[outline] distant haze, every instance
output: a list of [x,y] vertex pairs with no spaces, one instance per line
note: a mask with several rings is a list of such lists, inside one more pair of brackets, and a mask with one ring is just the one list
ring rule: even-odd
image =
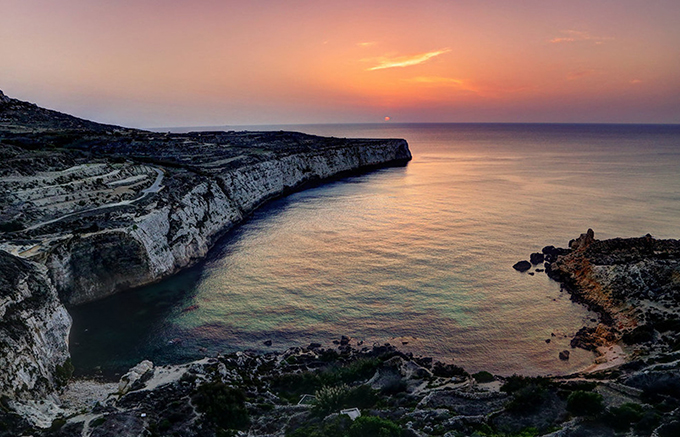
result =
[[680,3],[676,0],[580,0],[564,2],[547,0],[369,1],[329,1],[109,0],[0,0],[0,89],[10,96],[97,121],[137,127],[309,123],[403,122],[569,122],[680,123]]

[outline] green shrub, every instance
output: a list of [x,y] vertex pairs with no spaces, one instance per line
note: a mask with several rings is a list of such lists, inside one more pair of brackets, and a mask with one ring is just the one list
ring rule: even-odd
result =
[[582,391],[574,391],[567,399],[567,410],[571,413],[577,416],[589,416],[599,414],[603,409],[603,397],[599,393]]
[[645,324],[637,327],[630,331],[625,333],[622,337],[622,339],[625,343],[630,345],[643,343],[648,342],[652,340],[654,335],[654,327]]
[[90,424],[90,428],[95,428],[102,425],[106,420],[106,418],[104,417],[98,417],[98,418],[91,421]]
[[373,416],[361,416],[356,419],[349,429],[349,437],[401,437],[403,433],[402,429],[392,421]]
[[457,376],[464,377],[469,376],[469,373],[462,368],[453,364],[445,364],[440,362],[436,362],[433,367],[432,372],[434,376],[441,377],[449,378]]
[[322,415],[326,415],[332,412],[337,412],[344,408],[356,407],[357,408],[371,408],[379,399],[375,392],[369,386],[363,385],[351,388],[344,384],[337,386],[325,386],[318,390],[315,394],[316,399],[313,408],[316,413]]
[[246,427],[250,421],[248,413],[245,407],[245,394],[241,390],[230,387],[221,382],[211,382],[202,384],[198,389],[192,400],[200,412],[204,413],[206,418],[220,427],[226,429],[242,429]]
[[354,407],[362,409],[373,407],[378,402],[379,398],[375,391],[369,385],[359,385],[361,386],[354,387],[350,389],[345,400],[345,407],[347,408]]
[[315,392],[315,401],[314,410],[322,414],[327,414],[333,411],[339,410],[343,407],[350,388],[344,384],[339,386],[323,387]]
[[24,225],[21,221],[17,220],[12,221],[3,223],[0,223],[0,232],[13,232],[17,231],[22,230],[26,227]]
[[515,375],[506,378],[505,383],[501,386],[500,390],[507,393],[512,393],[526,387],[531,385],[546,388],[551,385],[549,379],[542,377],[530,377]]
[[658,426],[661,421],[661,415],[655,411],[650,409],[643,413],[642,417],[635,426],[636,430],[642,433],[648,434],[658,427]]
[[62,417],[54,419],[50,427],[50,431],[57,431],[63,427],[66,423],[66,419]]
[[506,406],[506,410],[517,413],[530,413],[538,409],[546,400],[548,396],[548,391],[545,387],[535,384],[529,384],[515,391],[511,400]]
[[644,414],[642,406],[638,404],[630,403],[626,403],[618,407],[613,407],[609,409],[606,420],[612,428],[618,431],[625,431],[629,429],[631,425],[640,421]]
[[332,366],[322,371],[297,373],[298,374],[287,374],[276,377],[272,380],[271,385],[272,389],[280,395],[290,399],[303,394],[313,393],[323,387],[330,387],[342,384],[351,384],[359,381],[366,380],[372,377],[380,364],[379,360],[371,358],[372,359],[359,359],[345,366]]
[[68,382],[72,376],[74,371],[74,367],[70,358],[67,358],[62,365],[56,365],[54,375],[55,383],[60,387],[64,387]]
[[473,378],[479,383],[487,383],[492,382],[496,379],[495,378],[492,374],[486,371],[481,371],[472,375]]

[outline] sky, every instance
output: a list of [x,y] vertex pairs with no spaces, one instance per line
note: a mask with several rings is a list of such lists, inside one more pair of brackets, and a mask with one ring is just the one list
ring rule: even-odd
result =
[[680,123],[680,0],[498,0],[344,1],[253,0],[249,1],[185,0],[0,0],[0,88],[6,95],[92,120],[134,127],[200,126],[323,123],[491,122]]

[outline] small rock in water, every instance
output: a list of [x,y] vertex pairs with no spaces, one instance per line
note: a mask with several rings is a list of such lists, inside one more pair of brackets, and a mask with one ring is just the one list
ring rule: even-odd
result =
[[513,265],[513,268],[518,271],[522,272],[526,272],[528,270],[532,267],[531,263],[525,260],[521,261],[520,261]]
[[551,341],[551,339],[546,339],[545,341],[548,345]]
[[534,271],[541,273],[539,272],[543,272],[546,270],[544,269],[538,268]]
[[529,272],[526,274],[533,276],[536,274],[533,272]]
[[344,346],[349,344],[350,340],[350,338],[346,336],[343,335],[341,338],[340,343],[340,345]]
[[271,340],[267,340],[262,343],[266,346],[270,346],[272,345],[272,341]]
[[544,262],[544,259],[545,257],[543,253],[536,252],[538,253],[533,253],[530,255],[530,259],[531,263],[535,265]]
[[307,347],[310,349],[317,349],[322,347],[323,346],[319,343],[318,343],[312,342],[314,343],[309,343],[311,344]]
[[563,361],[569,360],[570,354],[571,353],[567,350],[563,350],[563,351],[559,353],[559,356],[560,360],[565,360]]
[[407,341],[402,341],[402,345],[406,345],[410,342]]

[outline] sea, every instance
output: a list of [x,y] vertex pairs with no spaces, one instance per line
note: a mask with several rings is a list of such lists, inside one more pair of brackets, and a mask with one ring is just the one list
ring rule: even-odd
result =
[[[526,273],[515,272],[512,265],[548,245],[567,247],[569,241],[592,228],[599,239],[651,235],[658,238],[680,238],[680,125],[512,124],[386,124],[254,126],[247,130],[290,130],[335,137],[406,138],[414,159],[404,167],[387,168],[334,181],[269,202],[216,244],[205,261],[159,283],[126,292],[72,309],[71,351],[77,374],[115,377],[144,358],[161,365],[244,350],[265,353],[316,342],[331,348],[344,334],[359,348],[389,343],[404,351],[456,364],[472,372],[484,370],[501,375],[561,375],[582,369],[593,363],[594,354],[568,345],[578,328],[596,325],[597,315],[576,303],[536,266]],[[567,362],[557,358],[561,350],[572,351]]]

